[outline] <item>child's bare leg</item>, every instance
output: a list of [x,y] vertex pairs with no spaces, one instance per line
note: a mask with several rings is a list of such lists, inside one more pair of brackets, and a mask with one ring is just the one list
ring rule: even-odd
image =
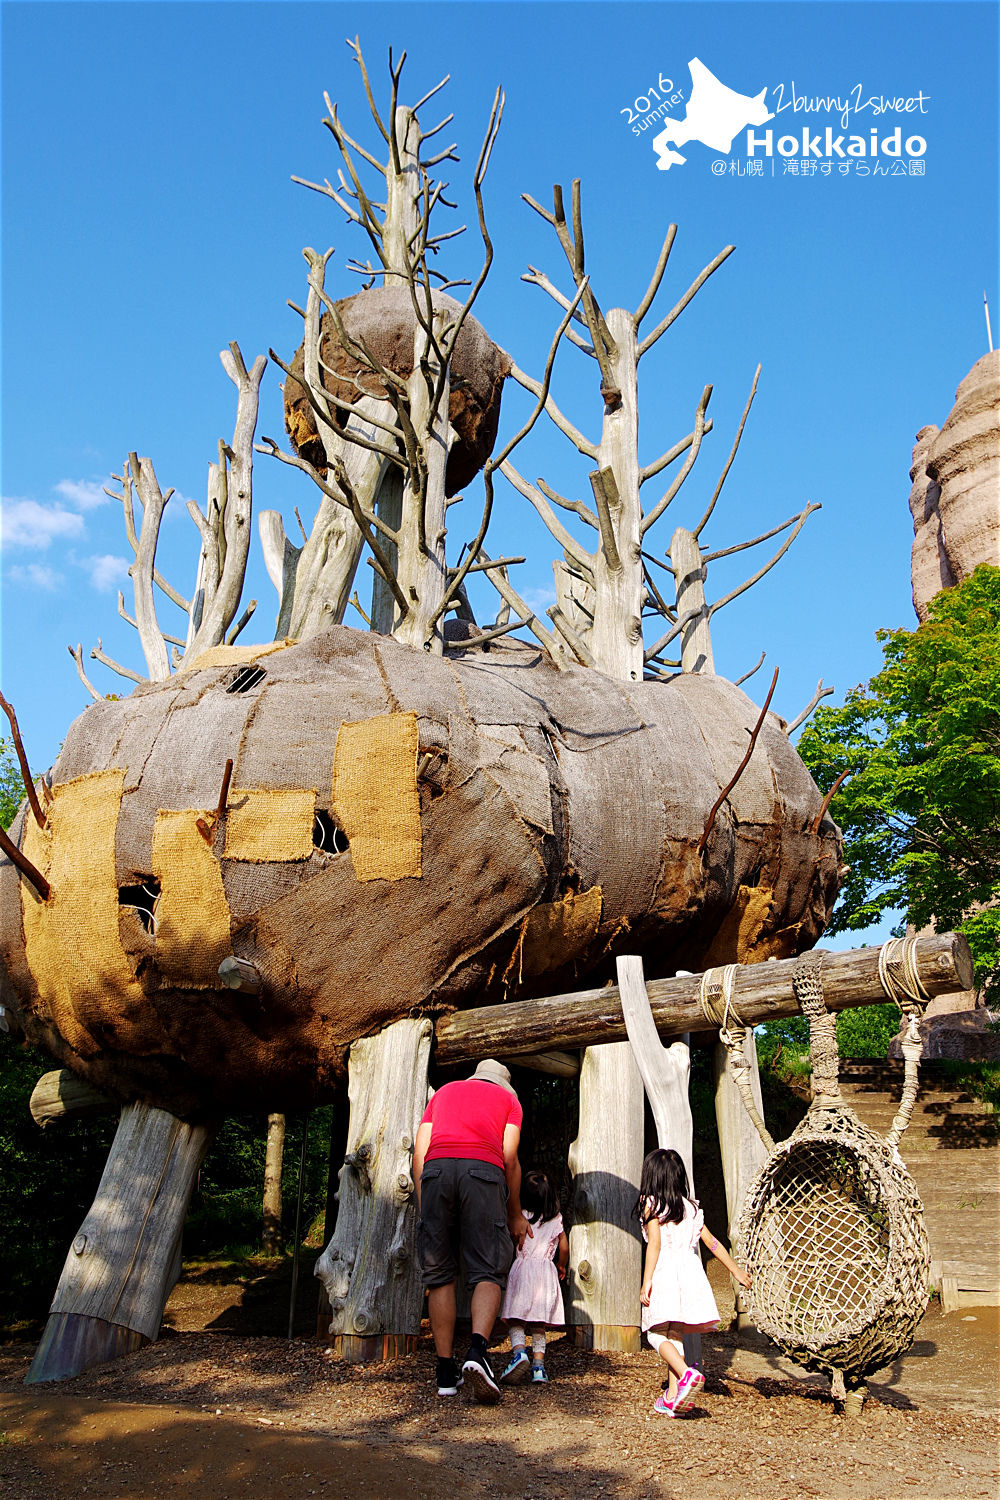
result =
[[678,1340],[663,1334],[650,1332],[647,1337],[656,1349],[658,1356],[668,1367],[668,1383],[667,1398],[672,1401],[676,1395],[678,1378],[688,1369],[683,1356],[683,1344]]

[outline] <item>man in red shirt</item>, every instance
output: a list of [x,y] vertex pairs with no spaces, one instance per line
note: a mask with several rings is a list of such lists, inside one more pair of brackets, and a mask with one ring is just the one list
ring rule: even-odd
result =
[[[430,1322],[437,1355],[437,1386],[439,1395],[454,1395],[467,1375],[476,1399],[491,1404],[499,1399],[500,1389],[486,1351],[515,1249],[531,1231],[520,1207],[521,1170],[518,1157],[522,1111],[506,1067],[494,1060],[483,1060],[470,1079],[447,1083],[432,1096],[418,1129],[414,1148],[413,1171],[419,1213],[418,1254],[428,1297]],[[472,1341],[460,1375],[453,1351],[459,1252],[471,1294]]]

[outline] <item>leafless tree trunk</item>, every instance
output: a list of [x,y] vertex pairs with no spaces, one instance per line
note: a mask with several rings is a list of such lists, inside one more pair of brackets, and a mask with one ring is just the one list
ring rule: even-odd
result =
[[272,1113],[268,1117],[263,1200],[263,1224],[262,1247],[265,1254],[273,1256],[280,1254],[283,1247],[282,1212],[282,1172],[286,1122],[283,1114]]

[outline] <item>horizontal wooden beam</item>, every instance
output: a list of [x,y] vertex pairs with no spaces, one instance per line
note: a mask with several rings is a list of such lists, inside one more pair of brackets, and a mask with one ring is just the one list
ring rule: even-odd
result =
[[[518,1060],[531,1053],[579,1048],[628,1038],[617,985],[604,988],[459,1011],[442,1018],[435,1027],[434,1059],[442,1065],[463,1063],[489,1056]],[[796,958],[739,967],[734,986],[733,1003],[743,1021],[751,1025],[801,1013],[792,982]],[[885,1002],[886,998],[879,976],[879,947],[824,953],[823,984],[828,1007],[833,1011]],[[958,933],[920,935],[916,938],[915,959],[921,983],[930,997],[973,987],[972,957],[966,939]],[[699,1005],[701,975],[648,981],[646,986],[657,1031],[662,1038],[714,1029]]]
[[68,1069],[47,1072],[37,1081],[29,1101],[29,1109],[37,1125],[43,1130],[54,1121],[65,1118],[84,1118],[119,1111],[120,1105]]

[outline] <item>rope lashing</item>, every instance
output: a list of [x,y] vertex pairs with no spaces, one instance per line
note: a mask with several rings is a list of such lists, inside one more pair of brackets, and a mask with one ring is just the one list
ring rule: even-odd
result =
[[930,998],[920,979],[915,960],[916,936],[910,936],[900,939],[889,939],[879,950],[879,978],[884,992],[896,1005],[906,1020],[906,1031],[901,1044],[904,1061],[904,1081],[899,1109],[885,1138],[888,1145],[895,1148],[910,1122],[918,1088],[918,1070],[922,1049],[919,1025],[923,1003]]
[[916,963],[916,936],[912,935],[899,939],[890,939],[880,947],[878,962],[879,979],[884,993],[904,1013],[930,998],[920,979]]
[[817,1109],[841,1104],[839,1081],[839,1057],[836,1033],[836,1018],[826,1007],[822,979],[823,953],[812,951],[804,954],[799,958],[793,971],[793,988],[802,1011],[809,1023],[812,1066],[813,1104]]
[[711,1026],[719,1028],[719,1038],[727,1050],[730,1073],[743,1101],[748,1114],[768,1152],[773,1151],[775,1144],[757,1108],[753,1095],[750,1079],[751,1066],[745,1050],[748,1029],[733,1003],[733,989],[739,964],[730,964],[720,969],[709,969],[702,976],[699,993],[701,1011]]

